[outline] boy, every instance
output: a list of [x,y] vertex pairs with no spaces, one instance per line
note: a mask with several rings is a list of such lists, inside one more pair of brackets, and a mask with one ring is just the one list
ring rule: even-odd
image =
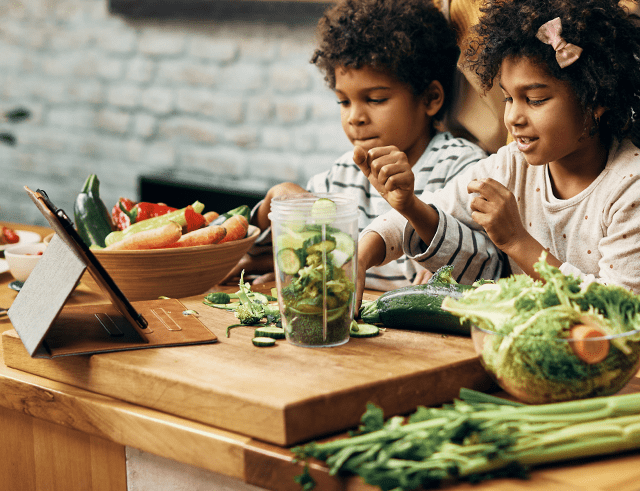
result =
[[[359,231],[363,230],[373,219],[391,209],[388,203],[370,184],[354,162],[353,154],[380,147],[387,149],[390,155],[407,163],[416,175],[416,189],[432,191],[441,187],[471,164],[485,157],[483,150],[472,143],[436,129],[448,106],[459,52],[454,33],[437,7],[429,0],[344,0],[328,11],[319,22],[318,30],[321,41],[311,60],[324,74],[327,84],[337,95],[343,129],[355,148],[343,156],[327,171],[311,178],[306,189],[290,182],[274,186],[253,212],[252,222],[262,230],[269,229],[270,202],[275,196],[305,192],[336,192],[356,194],[359,202]],[[431,274],[404,256],[383,266],[369,269],[366,274],[366,288],[388,290],[422,282]],[[245,257],[231,274],[237,274],[243,267],[248,274],[258,271],[257,264],[261,262],[272,270],[272,254],[256,257],[254,253]]]

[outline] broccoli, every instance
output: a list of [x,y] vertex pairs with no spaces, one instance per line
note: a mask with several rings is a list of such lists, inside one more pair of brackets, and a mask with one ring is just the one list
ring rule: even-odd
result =
[[264,310],[261,305],[255,304],[250,305],[242,304],[237,307],[235,311],[236,316],[242,324],[247,325],[252,325],[260,322],[264,316]]
[[[244,270],[241,273],[239,285],[239,290],[237,294],[240,304],[235,310],[235,314],[242,324],[251,325],[258,323],[266,317],[268,323],[278,323],[280,320],[280,312],[278,306],[269,304],[266,300],[267,297],[263,295],[258,295],[251,292],[250,285],[245,283],[243,278]],[[252,300],[250,297],[265,299],[265,304],[257,300]]]
[[453,278],[452,274],[454,267],[453,265],[445,265],[436,270],[433,274],[429,279],[427,283],[430,284],[457,284],[457,281]]
[[[535,266],[543,281],[535,280],[526,275],[514,275],[466,292],[458,299],[446,297],[441,308],[486,330],[497,332],[500,336],[485,336],[483,348],[483,363],[502,383],[510,386],[512,390],[532,393],[536,390],[542,396],[570,391],[572,397],[583,397],[587,395],[605,395],[608,386],[617,386],[639,357],[640,333],[613,339],[608,356],[601,363],[587,364],[576,356],[569,342],[549,342],[549,339],[568,338],[574,325],[585,323],[585,319],[597,324],[607,335],[640,330],[640,297],[619,286],[594,283],[583,289],[578,277],[566,276],[545,261],[544,254]],[[601,386],[601,393],[594,393],[594,387]]]

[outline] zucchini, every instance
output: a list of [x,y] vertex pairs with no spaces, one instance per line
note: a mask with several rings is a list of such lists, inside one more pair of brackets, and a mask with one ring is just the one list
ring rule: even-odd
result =
[[249,223],[250,221],[251,208],[247,205],[243,205],[228,211],[223,214],[219,215],[217,218],[212,221],[210,225],[221,225],[229,218],[235,215],[242,215],[246,218]]
[[75,227],[78,233],[87,246],[105,247],[105,239],[112,232],[114,228],[111,216],[99,194],[99,188],[100,184],[98,178],[95,174],[90,174],[85,182],[82,190],[78,195],[74,204],[74,215]]
[[444,298],[450,296],[458,299],[464,291],[473,287],[459,284],[438,284],[413,285],[386,292],[372,302],[364,303],[359,312],[360,318],[366,323],[381,324],[386,327],[448,333],[470,336],[470,326],[466,323],[461,323],[459,318],[441,308]]

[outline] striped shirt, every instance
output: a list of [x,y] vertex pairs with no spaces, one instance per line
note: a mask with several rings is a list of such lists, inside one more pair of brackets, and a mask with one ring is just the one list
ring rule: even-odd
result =
[[[454,137],[448,132],[441,132],[434,136],[423,154],[413,168],[415,176],[414,189],[418,196],[427,191],[431,192],[442,187],[472,164],[486,157],[485,152],[478,146],[464,139]],[[353,152],[347,152],[327,171],[314,176],[308,182],[307,189],[312,192],[326,192],[345,193],[356,196],[359,204],[359,215],[358,224],[360,233],[377,217],[391,210],[390,206],[386,201],[370,184],[368,180],[353,161],[352,156]],[[367,271],[365,287],[370,289],[386,291],[410,285],[421,266],[404,255],[381,266],[371,268]]]

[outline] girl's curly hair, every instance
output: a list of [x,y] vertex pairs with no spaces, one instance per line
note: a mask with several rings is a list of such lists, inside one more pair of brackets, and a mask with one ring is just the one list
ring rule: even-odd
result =
[[318,25],[319,45],[310,60],[325,74],[325,80],[331,89],[335,89],[335,69],[340,66],[358,68],[370,66],[396,77],[401,82],[408,84],[417,96],[422,95],[432,81],[439,80],[445,91],[445,103],[434,119],[441,119],[449,99],[448,93],[451,89],[460,51],[456,43],[456,34],[438,8],[429,0],[344,0],[325,12]]
[[[474,27],[474,35],[465,52],[468,65],[479,77],[484,90],[490,89],[499,73],[502,61],[509,57],[525,57],[538,63],[554,77],[571,85],[588,119],[587,125],[593,135],[599,128],[603,141],[608,142],[613,138],[621,138],[630,130],[632,121],[640,112],[640,31],[629,18],[627,12],[614,0],[485,0],[479,24]],[[562,36],[566,41],[582,48],[581,56],[577,61],[563,69],[557,63],[554,50],[536,38],[536,34],[541,25],[557,17],[562,21]],[[600,106],[607,109],[598,126],[593,116],[593,111]]]

